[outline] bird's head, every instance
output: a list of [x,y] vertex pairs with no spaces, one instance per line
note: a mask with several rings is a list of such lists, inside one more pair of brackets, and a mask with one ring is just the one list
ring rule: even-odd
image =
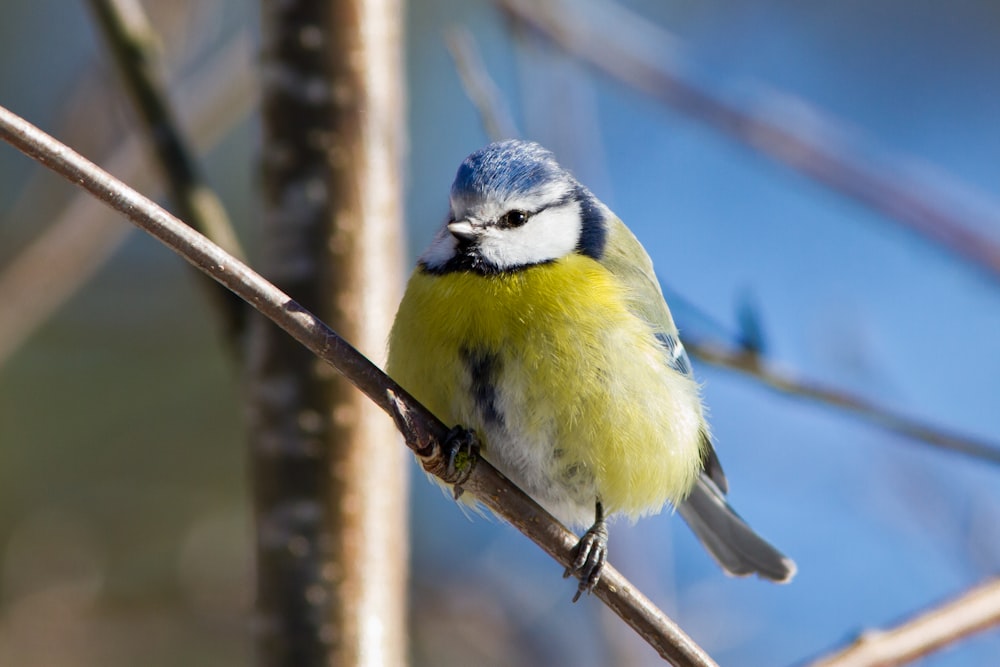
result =
[[486,274],[508,272],[553,261],[576,251],[600,259],[606,239],[608,210],[567,171],[557,163],[552,153],[535,143],[516,140],[508,140],[491,144],[471,154],[460,165],[450,193],[449,218],[421,259],[424,268],[433,272],[470,271]]

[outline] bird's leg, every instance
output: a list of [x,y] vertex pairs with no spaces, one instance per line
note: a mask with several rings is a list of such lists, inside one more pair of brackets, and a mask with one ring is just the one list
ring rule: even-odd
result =
[[574,550],[574,560],[572,564],[564,573],[564,578],[575,574],[579,579],[578,589],[573,599],[575,604],[584,592],[590,593],[599,581],[607,559],[608,539],[608,531],[602,504],[599,499],[596,503],[595,522],[580,540]]
[[456,501],[463,493],[462,485],[470,476],[480,453],[480,446],[474,432],[461,426],[455,426],[449,432],[442,443],[443,453],[447,458],[446,481],[452,484]]

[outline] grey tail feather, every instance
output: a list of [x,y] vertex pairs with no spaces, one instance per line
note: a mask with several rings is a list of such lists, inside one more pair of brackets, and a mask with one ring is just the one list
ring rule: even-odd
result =
[[796,572],[796,564],[753,531],[726,501],[724,495],[710,478],[703,473],[685,501],[678,506],[679,513],[714,558],[727,573],[736,576],[744,576],[756,573],[763,578],[782,583],[790,581]]

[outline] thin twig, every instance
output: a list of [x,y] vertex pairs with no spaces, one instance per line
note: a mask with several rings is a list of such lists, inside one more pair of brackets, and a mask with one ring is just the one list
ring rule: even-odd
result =
[[908,663],[971,635],[1000,625],[1000,579],[992,579],[941,605],[931,609],[891,629],[865,632],[849,646],[810,663],[810,667],[886,667]]
[[[449,429],[366,358],[308,311],[245,265],[145,197],[8,110],[0,106],[0,135],[4,140],[114,208],[265,315],[319,357],[331,365],[399,423],[407,426],[406,442],[430,472],[439,473],[448,467],[440,446]],[[481,459],[462,485],[497,515],[511,523],[565,567],[570,564],[577,538],[489,464]],[[594,592],[666,659],[678,666],[704,667],[716,664],[682,630],[609,565]],[[445,481],[456,482],[455,477],[442,476]]]
[[[869,167],[856,158],[814,136],[745,112],[683,78],[669,66],[669,53],[664,53],[659,44],[676,42],[667,32],[647,24],[642,26],[647,38],[639,40],[615,27],[619,21],[602,21],[599,26],[587,21],[582,12],[569,10],[563,2],[536,3],[530,0],[496,0],[497,4],[516,22],[597,70],[700,122],[841,194],[851,198],[945,247],[989,272],[995,278],[1000,278],[1000,245],[972,230],[997,227],[997,220],[983,220],[969,225],[953,212],[954,207],[923,184],[916,184],[900,177],[897,170]],[[615,8],[616,19],[628,18],[633,25],[641,21],[623,8]],[[600,3],[607,12],[610,6]]]
[[1000,445],[949,432],[942,429],[893,412],[844,390],[802,380],[765,364],[759,355],[686,338],[684,347],[695,357],[710,364],[750,375],[765,385],[779,392],[808,399],[836,407],[861,417],[888,430],[920,442],[966,455],[995,464],[1000,464]]
[[[169,103],[156,36],[141,5],[135,0],[90,0],[90,4],[151,143],[166,179],[170,198],[176,206],[179,216],[231,254],[241,258],[245,256],[221,202],[202,177]],[[229,341],[237,341],[245,327],[246,308],[229,293],[209,282],[211,292],[224,317]]]

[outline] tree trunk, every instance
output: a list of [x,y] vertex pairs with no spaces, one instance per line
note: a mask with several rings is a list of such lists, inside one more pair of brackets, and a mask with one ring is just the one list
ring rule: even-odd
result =
[[[256,499],[258,588],[256,638],[260,666],[405,665],[406,654],[404,634],[407,548],[405,454],[390,420],[344,380],[269,323],[257,319],[249,339],[251,450]],[[392,0],[264,0],[263,5],[263,174],[266,275],[376,361],[381,361],[400,286],[402,223],[400,177],[403,139],[402,6]]]

